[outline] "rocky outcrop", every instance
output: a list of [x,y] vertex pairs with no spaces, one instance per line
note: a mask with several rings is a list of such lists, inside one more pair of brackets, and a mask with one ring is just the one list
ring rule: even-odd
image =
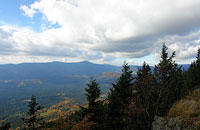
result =
[[183,130],[185,129],[181,129],[179,122],[178,123],[177,118],[173,118],[169,119],[163,117],[155,116],[154,118],[154,122],[152,124],[152,130]]

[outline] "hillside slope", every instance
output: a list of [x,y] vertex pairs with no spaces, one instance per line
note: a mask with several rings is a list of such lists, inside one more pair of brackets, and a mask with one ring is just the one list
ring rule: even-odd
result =
[[169,113],[168,117],[173,118],[177,118],[178,116],[178,119],[181,125],[185,128],[192,130],[199,130],[200,128],[200,89],[196,89],[183,99],[182,99],[175,104],[174,105],[171,109]]

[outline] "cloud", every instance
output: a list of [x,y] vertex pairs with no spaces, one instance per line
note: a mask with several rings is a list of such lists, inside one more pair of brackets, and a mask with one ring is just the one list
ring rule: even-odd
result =
[[[16,61],[16,59],[21,59],[23,62],[26,56],[27,58],[36,57],[40,57],[42,58],[35,58],[39,60],[44,58],[41,57],[51,57],[50,59],[61,59],[65,58],[69,59],[74,58],[78,59],[75,61],[86,60],[94,60],[103,58],[102,53],[95,51],[90,50],[86,50],[79,48],[73,48],[69,46],[63,46],[61,42],[58,41],[54,38],[50,38],[50,36],[44,32],[38,33],[34,32],[29,29],[25,28],[18,28],[7,26],[0,26],[0,47],[1,45],[0,52],[0,56],[2,57],[6,56],[11,58],[8,59],[13,59],[13,61]],[[18,56],[22,58],[12,58],[15,57]],[[49,60],[45,60],[43,61],[47,61]]]
[[12,43],[7,46],[8,51],[14,50],[18,52],[34,56],[51,56],[60,57],[64,56],[69,57],[76,57],[84,59],[91,59],[108,60],[125,57],[132,58],[140,58],[155,53],[159,53],[163,42],[166,41],[170,50],[176,50],[178,59],[187,59],[192,57],[196,54],[195,50],[199,47],[200,17],[200,0],[195,0],[191,1],[185,0],[161,0],[157,1],[153,0],[144,1],[140,0],[127,0],[125,1],[117,0],[51,0],[40,0],[28,5],[22,5],[20,8],[26,16],[33,18],[36,13],[41,13],[44,19],[53,25],[58,24],[59,28],[46,28],[39,32],[35,32],[29,29],[15,30],[15,32],[9,33],[9,37]]
[[198,32],[189,33],[191,34],[184,36],[175,36],[168,38],[166,39],[168,39],[169,49],[172,51],[176,51],[177,56],[175,57],[179,60],[189,59],[194,58],[196,57],[198,48],[200,48],[200,31],[196,31]]
[[0,26],[0,53],[5,55],[10,54],[12,54],[17,51],[15,49],[15,44],[12,38],[12,36],[10,32],[11,28],[9,27],[4,26]]
[[32,18],[36,12],[36,11],[32,9],[27,7],[28,6],[22,5],[21,4],[20,9],[24,11],[24,15],[29,17]]

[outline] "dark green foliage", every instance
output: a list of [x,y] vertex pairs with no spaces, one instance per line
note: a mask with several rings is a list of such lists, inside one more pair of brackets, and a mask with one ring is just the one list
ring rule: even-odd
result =
[[198,61],[196,61],[199,66],[200,64],[200,48],[198,48],[197,57],[196,56],[197,60]]
[[95,123],[99,123],[103,120],[101,118],[103,113],[101,112],[103,112],[103,108],[102,103],[99,99],[100,95],[101,94],[100,89],[97,82],[92,77],[91,80],[89,84],[87,84],[88,88],[85,89],[86,93],[85,94],[87,98],[88,104],[88,108],[86,108],[86,113],[90,115],[89,121],[91,121]]
[[88,111],[92,111],[95,106],[96,108],[97,104],[99,104],[99,101],[96,101],[99,99],[101,92],[100,94],[100,89],[96,81],[96,79],[95,81],[92,77],[91,80],[89,84],[87,84],[88,88],[85,89],[86,93],[85,94],[87,98],[88,104]]
[[80,109],[76,111],[72,114],[69,116],[69,120],[76,122],[76,123],[82,121],[85,116],[87,115],[86,110],[86,108],[81,106],[80,105]]
[[[134,129],[146,130],[151,129],[151,124],[154,118],[155,114],[156,111],[155,111],[157,95],[158,92],[156,86],[156,79],[155,79],[153,74],[152,73],[149,65],[147,65],[144,61],[144,63],[141,69],[140,67],[137,72],[137,76],[135,81],[134,84],[134,93],[135,93],[133,97],[133,104],[131,104],[129,112],[130,114],[130,122],[127,122],[129,128]],[[132,111],[131,109],[132,107]]]
[[[154,74],[151,70],[150,66],[144,62],[143,66],[137,70],[137,75],[135,81],[132,75],[132,71],[127,63],[124,63],[121,76],[119,78],[116,83],[112,84],[114,88],[111,88],[106,100],[100,100],[100,96],[101,92],[98,83],[92,77],[88,86],[85,90],[85,94],[87,98],[88,106],[80,107],[81,108],[70,115],[67,115],[59,120],[51,122],[45,125],[49,128],[56,128],[58,127],[64,129],[82,128],[84,126],[91,125],[91,127],[87,127],[87,129],[106,130],[150,130],[152,129],[151,125],[154,120],[154,115],[162,116],[166,116],[174,103],[178,100],[189,90],[194,89],[200,85],[200,49],[198,49],[197,59],[191,65],[188,71],[182,72],[181,67],[179,67],[173,59],[175,56],[175,51],[168,57],[168,49],[164,42],[162,49],[160,62],[156,65],[154,69]],[[35,96],[32,96],[29,105],[28,117],[23,118],[24,124],[24,129],[31,130],[38,130],[44,126],[43,121],[38,111],[42,109],[37,102]],[[5,130],[10,128],[10,123],[0,127],[0,130]],[[62,123],[66,123],[63,128]]]
[[22,119],[24,123],[24,129],[27,130],[37,130],[41,128],[42,127],[43,119],[41,118],[39,113],[38,112],[43,108],[36,102],[36,98],[33,94],[31,97],[31,102],[30,100],[28,107],[29,105],[29,111],[27,113],[28,116],[27,116],[23,118]]
[[158,92],[157,106],[156,110],[156,114],[160,116],[164,116],[166,115],[173,104],[173,103],[179,99],[181,92],[182,87],[180,79],[181,79],[182,73],[181,67],[178,67],[174,60],[172,59],[175,57],[175,53],[174,51],[170,57],[168,57],[168,53],[167,51],[168,49],[164,42],[162,49],[161,56],[160,64],[159,62],[158,65],[156,65],[154,69],[154,73],[157,83],[159,94]]
[[176,56],[174,51],[170,57],[169,58],[167,50],[169,50],[168,49],[164,42],[162,49],[160,62],[156,65],[154,70],[154,74],[152,74],[150,67],[145,62],[140,70],[139,68],[138,70],[136,79],[134,83],[134,90],[133,92],[135,93],[132,98],[133,102],[132,100],[131,106],[129,106],[129,121],[127,125],[127,129],[131,129],[135,130],[139,129],[142,130],[146,130],[151,129],[151,125],[154,119],[154,116],[157,115],[162,116],[166,116],[172,105],[180,98],[182,90],[182,74],[181,67],[178,67],[174,60],[172,59]]
[[76,111],[75,113],[71,115],[70,120],[72,120],[78,123],[79,122],[81,122],[86,116],[89,117],[88,121],[91,122],[95,123],[96,125],[91,128],[94,129],[102,129],[103,126],[99,124],[102,124],[103,118],[103,101],[99,100],[101,92],[97,82],[92,77],[89,84],[87,84],[88,88],[85,89],[86,93],[85,94],[87,98],[88,104],[87,108],[80,106],[80,110]]
[[116,84],[113,84],[113,89],[110,90],[108,98],[108,102],[106,114],[106,128],[108,129],[117,130],[121,130],[125,128],[125,119],[127,116],[126,111],[127,113],[128,106],[130,103],[132,95],[133,82],[132,71],[127,63],[123,64],[122,73]]
[[11,126],[11,124],[10,123],[6,123],[5,125],[0,126],[0,130],[9,130]]
[[197,87],[199,87],[200,85],[200,49],[199,47],[197,55],[196,60],[192,62],[188,70],[188,71],[185,72],[185,86],[189,92],[196,88]]

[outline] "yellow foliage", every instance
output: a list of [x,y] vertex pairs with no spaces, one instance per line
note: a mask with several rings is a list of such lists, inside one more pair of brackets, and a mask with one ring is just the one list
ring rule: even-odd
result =
[[72,124],[75,124],[70,121],[68,121],[68,119],[69,115],[73,113],[77,110],[79,109],[79,107],[77,103],[72,99],[67,97],[63,97],[65,100],[57,104],[53,105],[46,109],[46,111],[41,114],[44,115],[48,120],[45,121],[48,122],[55,122],[55,126],[54,124],[53,128],[45,128],[42,130],[62,130],[68,127],[74,125]]
[[[53,105],[46,110],[44,115],[50,116],[50,118],[45,122],[50,122],[48,123],[54,122],[55,124],[50,128],[43,128],[43,130],[62,130],[66,129],[75,130],[90,130],[94,125],[95,127],[95,123],[93,122],[88,121],[88,116],[86,116],[83,120],[79,122],[75,122],[75,121],[69,119],[69,115],[70,115],[79,109],[78,103],[76,103],[73,99],[66,97],[62,97],[65,99],[64,101],[59,103],[55,105]],[[84,104],[81,106],[86,107],[87,107],[88,104]]]
[[18,128],[15,128],[15,130],[20,130],[20,127],[16,127]]

